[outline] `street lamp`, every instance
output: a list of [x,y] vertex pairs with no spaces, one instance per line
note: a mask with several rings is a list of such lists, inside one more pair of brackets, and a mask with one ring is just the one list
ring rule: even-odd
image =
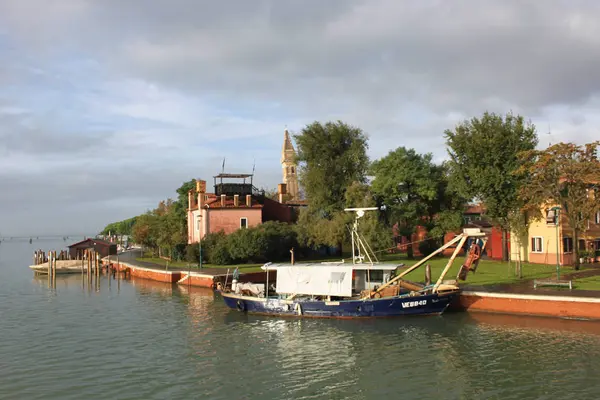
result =
[[559,227],[559,215],[561,208],[560,206],[555,206],[550,210],[554,211],[555,224],[556,228],[556,255],[557,259],[556,264],[557,278],[557,282],[560,278],[560,256]]

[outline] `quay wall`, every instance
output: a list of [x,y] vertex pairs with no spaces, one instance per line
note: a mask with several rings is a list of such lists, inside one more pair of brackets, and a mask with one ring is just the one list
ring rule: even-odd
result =
[[[600,297],[566,296],[558,296],[539,294],[525,294],[477,291],[467,291],[463,292],[451,306],[452,310],[458,311],[498,313],[503,314],[524,315],[580,319],[600,320]],[[118,271],[127,272],[133,277],[168,283],[177,283],[196,287],[215,288],[217,282],[225,283],[225,274],[215,275],[194,271],[188,276],[188,271],[171,271],[140,267],[123,262],[111,262],[110,265]],[[266,272],[253,272],[240,275],[240,282],[266,283]],[[270,270],[268,280],[274,283],[276,279],[276,272]],[[228,283],[231,283],[231,273],[228,278]]]
[[521,294],[494,292],[463,291],[452,309],[473,312],[484,312],[566,318],[600,320],[600,298],[575,296],[556,296],[537,294]]

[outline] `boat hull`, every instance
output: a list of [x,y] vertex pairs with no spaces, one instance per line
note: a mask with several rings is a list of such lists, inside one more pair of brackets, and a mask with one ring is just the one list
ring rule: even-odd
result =
[[324,318],[359,318],[394,317],[416,315],[438,315],[444,312],[458,293],[458,292],[439,294],[430,294],[415,296],[399,296],[370,299],[342,300],[338,301],[317,301],[307,300],[291,301],[273,298],[268,299],[239,295],[231,293],[221,293],[225,303],[229,308],[246,313],[279,316],[311,317]]

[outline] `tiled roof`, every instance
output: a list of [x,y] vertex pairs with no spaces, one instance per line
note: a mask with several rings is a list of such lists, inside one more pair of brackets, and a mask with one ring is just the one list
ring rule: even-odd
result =
[[473,205],[469,205],[464,212],[464,214],[483,214],[485,211],[484,207],[480,204],[477,204]]

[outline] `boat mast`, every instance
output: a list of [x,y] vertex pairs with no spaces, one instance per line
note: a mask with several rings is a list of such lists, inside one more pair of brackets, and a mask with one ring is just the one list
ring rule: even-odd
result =
[[[359,223],[359,219],[365,215],[365,211],[376,211],[380,209],[376,207],[368,207],[364,208],[346,208],[344,211],[357,213],[351,230],[352,254],[352,258],[353,264],[362,264],[366,256],[371,265],[378,261],[370,246],[366,245],[358,230]],[[358,255],[356,251],[356,250],[358,250]]]
[[[365,242],[358,231],[359,219],[365,215],[365,211],[376,211],[380,209],[376,207],[368,207],[364,208],[347,208],[343,211],[355,212],[356,216],[351,230],[352,256],[353,265],[362,264],[366,255],[369,262],[367,270],[367,285],[370,290],[370,268],[374,263],[378,261],[374,253],[368,245],[365,245]],[[356,250],[358,250],[358,254],[356,254]]]

